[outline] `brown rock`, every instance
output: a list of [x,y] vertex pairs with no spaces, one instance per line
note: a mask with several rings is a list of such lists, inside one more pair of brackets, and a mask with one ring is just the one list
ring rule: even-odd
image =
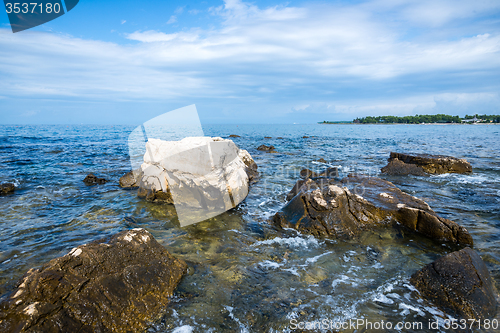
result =
[[272,139],[272,137],[266,136],[263,138],[268,139]]
[[264,145],[261,145],[256,149],[262,151],[267,151],[269,152],[274,151],[275,147],[272,145],[268,146],[263,144]]
[[136,170],[130,171],[123,176],[119,179],[119,183],[120,187],[128,189],[131,189],[139,187],[139,181],[142,176],[142,171],[143,170],[140,169]]
[[12,183],[4,183],[0,184],[0,194],[8,194],[13,193],[15,189],[15,185]]
[[455,173],[459,173],[463,174],[472,172],[472,165],[464,159],[460,159],[449,156],[421,154],[407,154],[391,152],[388,165],[381,169],[382,172],[392,175],[405,175],[409,174],[418,175],[422,175],[425,173],[432,174]]
[[8,299],[0,304],[0,332],[143,332],[151,322],[159,318],[186,269],[186,264],[170,255],[164,247],[157,243],[151,234],[143,229],[133,229],[119,233],[107,240],[101,240],[75,248],[66,255],[52,260],[39,269],[31,269],[26,273]]
[[301,138],[309,138],[309,136],[304,136]]
[[497,308],[497,303],[491,277],[485,264],[479,255],[473,250],[469,248],[465,248],[459,251],[453,252],[429,264],[412,275],[410,282],[419,290],[422,295],[444,311],[452,315],[467,319],[488,319],[494,316]]
[[323,158],[319,158],[321,159],[316,160],[317,162],[324,163],[329,163]]
[[161,190],[147,189],[144,187],[139,187],[137,194],[138,198],[147,199],[145,200],[157,203],[162,203],[173,204],[173,198],[169,189],[165,192]]
[[239,138],[242,136],[232,134],[228,136],[231,138]]
[[107,180],[103,178],[99,178],[93,174],[91,173],[84,178],[83,182],[87,185],[105,184],[107,181]]
[[391,175],[410,175],[408,174],[419,176],[423,176],[427,175],[421,167],[414,164],[407,164],[403,162],[398,159],[393,159],[389,161],[388,165],[382,168],[381,172]]
[[382,225],[388,225],[395,221],[408,228],[440,241],[447,241],[467,245],[472,245],[472,238],[466,229],[452,221],[438,216],[424,201],[403,192],[389,182],[378,178],[359,175],[350,175],[340,181],[325,177],[312,179],[299,180],[287,196],[289,203],[276,214],[273,219],[274,224],[279,227],[291,227],[306,233],[337,238],[349,238],[357,235],[360,231]]

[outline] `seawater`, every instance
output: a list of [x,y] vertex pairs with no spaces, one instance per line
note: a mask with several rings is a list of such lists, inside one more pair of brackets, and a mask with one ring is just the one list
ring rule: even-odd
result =
[[[249,151],[259,166],[260,180],[252,187],[246,200],[236,208],[212,219],[180,229],[173,207],[150,203],[137,198],[134,191],[119,189],[118,179],[130,169],[127,139],[134,126],[0,126],[0,182],[14,182],[17,186],[15,194],[0,197],[0,296],[6,297],[17,281],[27,270],[68,252],[74,247],[130,228],[141,227],[151,232],[171,253],[187,262],[190,268],[179,286],[161,321],[152,324],[150,332],[290,332],[294,326],[290,323],[322,321],[341,323],[361,319],[371,322],[411,323],[421,322],[424,329],[406,328],[392,331],[411,332],[450,332],[441,326],[438,330],[428,329],[428,323],[449,317],[421,298],[408,281],[412,273],[455,248],[401,229],[380,229],[366,232],[356,239],[345,241],[316,238],[291,230],[277,231],[267,222],[285,203],[285,197],[298,178],[299,172],[304,166],[319,171],[329,166],[339,166],[341,175],[358,172],[387,179],[404,191],[425,200],[437,213],[466,227],[474,238],[475,247],[486,263],[497,286],[500,280],[500,125],[293,125],[212,125],[203,127],[205,135],[226,137],[233,133],[242,137],[233,139],[238,146]],[[472,175],[449,174],[425,177],[392,177],[379,174],[391,151],[450,155],[469,160],[475,169]],[[90,172],[110,180],[106,185],[88,187],[81,181]],[[255,150],[260,144],[273,145],[280,154],[271,154]],[[345,332],[363,332],[348,327]],[[316,162],[323,157],[328,163]]]

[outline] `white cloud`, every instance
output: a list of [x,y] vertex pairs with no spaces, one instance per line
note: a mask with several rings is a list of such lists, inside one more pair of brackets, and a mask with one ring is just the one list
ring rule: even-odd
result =
[[121,24],[127,23],[126,22],[126,20],[121,20]]
[[172,24],[176,22],[177,22],[177,17],[174,15],[172,15],[167,22],[167,24]]
[[177,7],[175,11],[173,12],[178,15],[179,15],[183,13],[184,11],[185,6],[181,6],[183,7]]
[[[331,110],[345,114],[377,112],[410,113],[416,108],[425,108],[431,111],[440,106],[443,91],[450,91],[448,86],[436,86],[434,93],[427,88],[436,78],[449,77],[450,73],[474,77],[451,94],[470,93],[484,88],[484,95],[477,95],[480,100],[489,99],[488,91],[499,89],[498,85],[477,79],[500,70],[500,31],[485,28],[478,34],[458,33],[449,38],[407,39],[405,29],[412,24],[442,25],[447,22],[498,8],[493,1],[458,2],[442,1],[421,1],[381,0],[355,5],[340,6],[316,4],[299,7],[278,6],[263,8],[236,0],[227,0],[223,6],[209,10],[223,20],[221,27],[206,29],[184,29],[174,33],[155,31],[137,31],[124,36],[139,43],[122,45],[55,34],[29,31],[19,35],[0,29],[0,74],[4,79],[0,81],[0,90],[4,95],[79,96],[83,98],[158,99],[197,97],[265,103],[270,100],[293,99],[282,104],[292,111],[295,105],[307,105],[303,111],[320,112]],[[384,96],[364,95],[381,84],[387,85],[386,91],[401,90],[398,94]],[[440,17],[428,18],[424,4],[440,9]],[[344,96],[349,89],[357,93],[353,96]],[[457,97],[456,103],[469,103]],[[176,22],[173,14],[168,23]],[[411,81],[414,76],[424,81]],[[405,84],[410,87],[405,90],[400,87]],[[412,89],[420,86],[421,92]],[[184,12],[183,6],[176,14]]]

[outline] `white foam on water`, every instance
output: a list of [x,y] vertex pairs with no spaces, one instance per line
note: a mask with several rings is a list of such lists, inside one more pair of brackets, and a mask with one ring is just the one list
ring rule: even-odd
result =
[[351,283],[349,276],[343,275],[338,279],[336,279],[332,281],[332,288],[336,289],[335,288],[336,286],[341,283]]
[[300,275],[297,271],[297,268],[293,267],[292,268],[282,269],[282,271],[286,271],[290,273],[299,277],[300,277]]
[[410,310],[418,313],[419,316],[425,316],[424,312],[421,310],[415,307],[405,303],[399,303],[399,309],[404,310],[399,313],[402,315],[408,315],[410,314]]
[[492,180],[491,179],[484,175],[477,174],[469,175],[457,174],[453,173],[449,173],[447,174],[434,175],[430,177],[432,177],[449,181],[450,183],[461,184],[479,184],[488,181]]
[[258,263],[258,265],[263,268],[270,269],[277,269],[284,265],[279,263],[268,260]]
[[192,333],[194,331],[194,327],[189,325],[183,325],[183,326],[175,328],[172,332],[173,333]]
[[278,237],[262,241],[258,241],[251,245],[254,247],[264,245],[274,245],[272,244],[283,245],[289,247],[297,248],[301,248],[318,247],[319,243],[317,239],[310,235],[304,237],[294,237],[286,238]]
[[394,304],[394,300],[391,299],[386,296],[387,295],[382,294],[378,294],[373,297],[373,301],[374,301],[387,304]]
[[229,317],[232,319],[239,325],[240,329],[240,333],[249,333],[249,331],[247,327],[241,323],[239,319],[238,318],[234,316],[233,312],[234,308],[230,306],[224,306],[224,307],[229,313]]
[[286,317],[286,319],[290,320],[299,318],[299,316],[298,312],[294,311],[293,311],[289,313],[288,313]]
[[322,257],[331,253],[333,253],[333,251],[329,251],[324,253],[311,258],[306,259],[305,265],[303,266],[307,266],[309,264],[317,262],[318,259]]

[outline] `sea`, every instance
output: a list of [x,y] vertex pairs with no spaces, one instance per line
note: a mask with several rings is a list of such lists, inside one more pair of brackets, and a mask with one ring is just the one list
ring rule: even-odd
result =
[[[299,171],[305,167],[318,171],[335,166],[343,177],[350,173],[361,173],[386,179],[405,192],[425,200],[440,216],[450,219],[467,228],[474,238],[474,248],[484,260],[496,285],[500,287],[500,125],[409,125],[291,124],[287,125],[207,125],[203,127],[204,135],[226,137],[232,134],[241,136],[232,139],[240,148],[248,150],[259,167],[260,179],[251,188],[246,200],[237,207],[209,220],[181,228],[172,206],[147,202],[137,197],[135,191],[120,189],[118,179],[131,169],[127,139],[136,126],[56,125],[52,126],[0,125],[0,182],[14,182],[16,187],[14,194],[0,196],[0,299],[7,297],[20,277],[31,268],[38,268],[51,259],[67,254],[72,248],[131,228],[145,228],[173,255],[186,261],[189,267],[160,320],[151,324],[148,332],[291,332],[301,331],[332,332],[450,332],[451,317],[420,296],[409,282],[409,277],[423,266],[457,249],[451,245],[433,241],[403,228],[385,228],[367,231],[352,240],[317,238],[288,229],[278,231],[268,222],[286,203],[285,197],[299,178]],[[386,165],[390,152],[441,154],[467,159],[474,167],[471,175],[448,174],[426,176],[386,176],[379,169]],[[89,172],[109,180],[105,185],[88,186],[82,181]],[[489,328],[472,327],[474,332],[498,332],[498,314]],[[262,144],[273,145],[278,153],[274,154],[256,150]]]

